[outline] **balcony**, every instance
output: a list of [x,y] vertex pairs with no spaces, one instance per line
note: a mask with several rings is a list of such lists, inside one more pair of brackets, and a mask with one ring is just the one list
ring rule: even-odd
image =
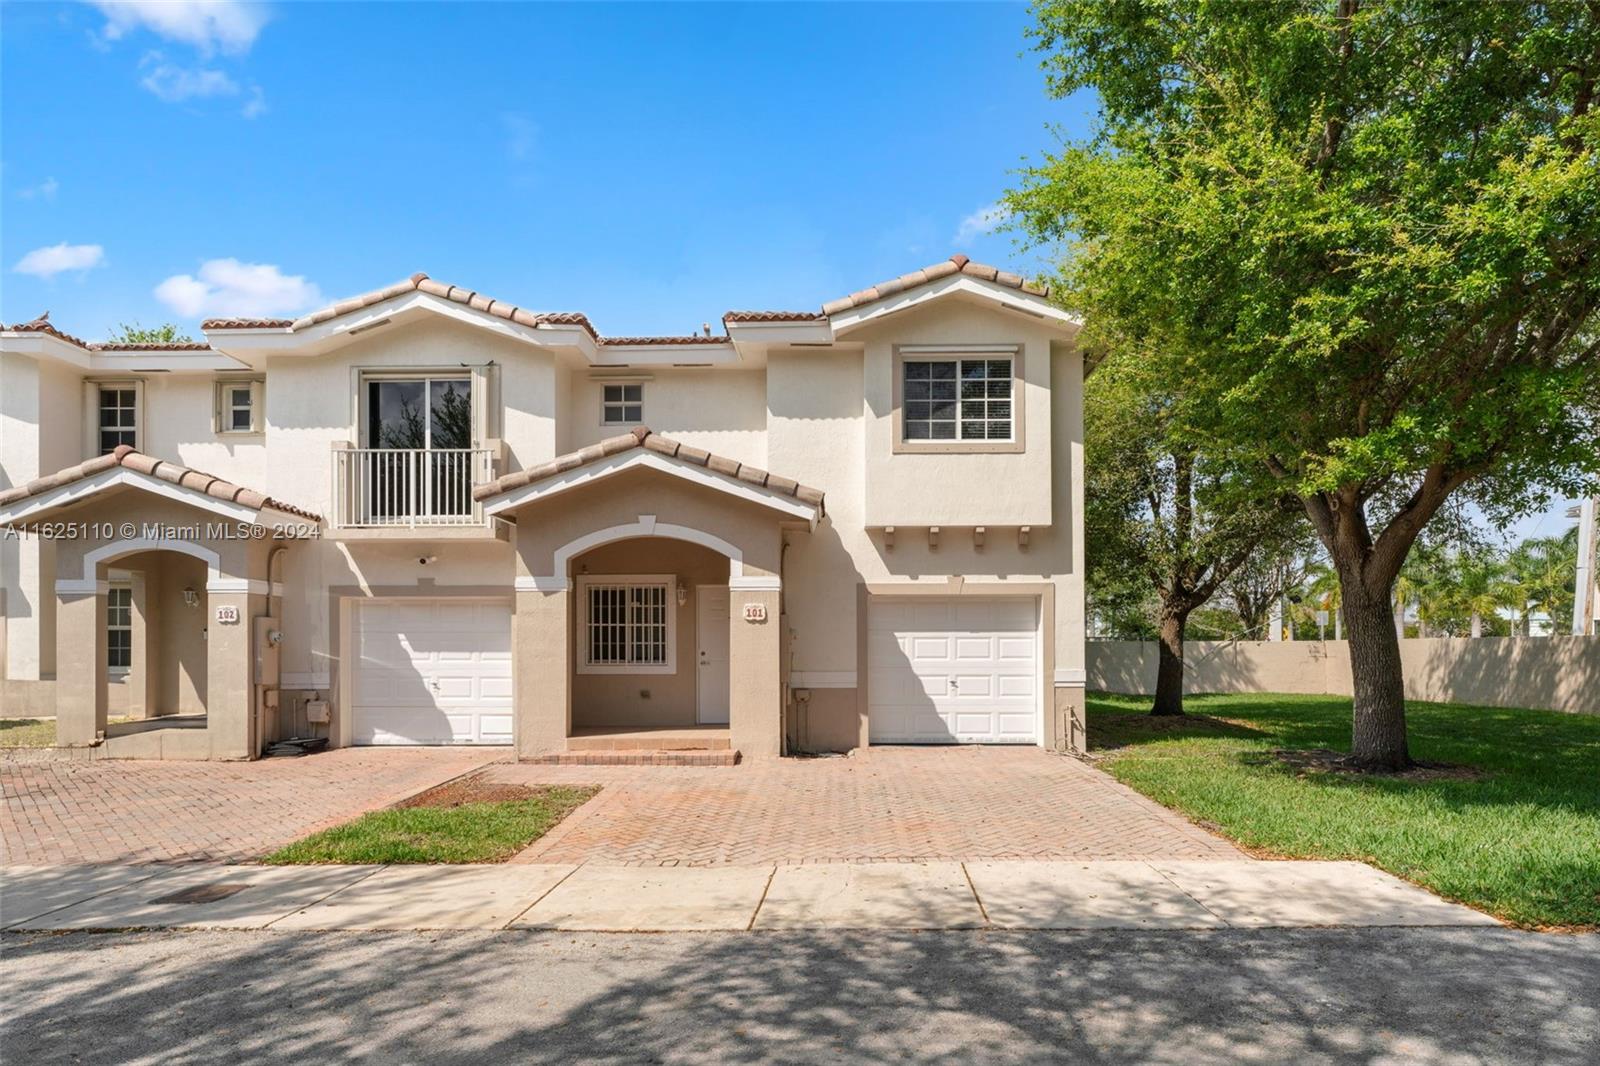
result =
[[346,529],[385,529],[431,527],[485,527],[487,523],[481,505],[472,499],[473,486],[494,479],[494,463],[491,449],[365,448],[345,447],[334,450],[334,526]]

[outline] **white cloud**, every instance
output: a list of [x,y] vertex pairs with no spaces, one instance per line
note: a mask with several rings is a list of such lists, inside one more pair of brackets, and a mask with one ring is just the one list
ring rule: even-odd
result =
[[198,98],[237,95],[241,88],[224,72],[215,69],[183,67],[166,61],[161,52],[151,52],[145,56],[140,65],[148,72],[141,80],[141,85],[161,100],[172,103]]
[[259,85],[252,85],[250,95],[240,112],[241,116],[247,119],[254,119],[267,112],[269,108],[266,101],[264,92]]
[[217,317],[260,317],[295,313],[322,302],[321,290],[303,276],[283,274],[276,265],[242,263],[233,257],[204,261],[196,275],[182,274],[169,277],[154,289],[154,296],[184,318]]
[[17,195],[22,199],[28,200],[39,199],[49,202],[53,202],[59,189],[59,183],[54,177],[47,177],[43,182],[36,186],[28,187],[18,190]]
[[1010,218],[1010,210],[1003,204],[996,202],[980,208],[960,221],[954,241],[960,246],[968,245],[978,237],[993,232]]
[[103,247],[96,244],[70,245],[64,242],[56,245],[38,248],[27,253],[13,268],[15,272],[34,276],[48,280],[63,272],[74,271],[81,272],[104,265],[105,260]]
[[252,0],[93,0],[94,5],[108,19],[102,33],[107,40],[118,40],[139,29],[145,29],[163,38],[191,45],[204,55],[219,51],[231,54],[241,54],[248,51],[270,16],[267,6]]

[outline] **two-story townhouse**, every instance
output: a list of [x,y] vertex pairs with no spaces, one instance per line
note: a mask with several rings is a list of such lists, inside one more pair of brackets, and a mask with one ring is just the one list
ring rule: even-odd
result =
[[1082,363],[1074,320],[1020,277],[956,257],[807,311],[729,312],[721,335],[604,337],[583,314],[535,312],[419,275],[293,320],[209,320],[205,343],[162,348],[86,344],[40,319],[0,333],[0,691],[7,714],[55,711],[61,743],[116,757],[251,758],[271,739],[322,733],[344,744],[513,744],[524,757],[623,747],[701,749],[722,759],[895,743],[1023,743],[1077,750],[1083,743]]

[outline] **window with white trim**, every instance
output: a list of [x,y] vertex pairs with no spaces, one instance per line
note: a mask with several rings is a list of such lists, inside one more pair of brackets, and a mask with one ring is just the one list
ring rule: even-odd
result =
[[903,363],[902,401],[903,440],[916,442],[1013,441],[1013,361],[1010,357],[982,358],[907,359]]
[[225,380],[217,382],[217,432],[224,434],[244,434],[260,432],[259,408],[260,404],[260,383],[252,380]]
[[113,672],[126,672],[131,669],[132,651],[132,588],[128,585],[110,585],[106,595],[107,662],[108,669]]
[[98,446],[100,455],[108,454],[120,445],[137,446],[137,424],[138,390],[133,384],[116,386],[99,386]]
[[580,599],[583,609],[583,656],[579,672],[598,673],[675,673],[675,580],[672,576],[606,575],[580,578]]
[[642,422],[642,393],[643,385],[638,383],[603,384],[602,391],[602,425],[634,425]]

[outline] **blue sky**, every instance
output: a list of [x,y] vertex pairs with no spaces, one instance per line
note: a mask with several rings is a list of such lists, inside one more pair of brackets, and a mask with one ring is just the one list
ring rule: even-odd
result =
[[[582,310],[610,335],[688,332],[732,309],[805,308],[958,252],[1029,274],[1044,264],[993,227],[992,205],[1024,162],[1090,128],[1093,97],[1051,100],[1023,34],[1028,12],[1022,4],[598,5],[138,2],[0,5],[0,320],[17,323],[48,309],[59,328],[94,340],[123,322],[178,322],[194,333],[208,315],[287,315],[391,282],[417,270],[539,310]],[[1569,525],[1562,502],[1516,526],[1516,536],[1559,533]]]
[[585,310],[606,333],[687,332],[733,308],[804,308],[957,252],[1029,272],[1040,264],[976,221],[1011,180],[1009,173],[1052,143],[1051,125],[1079,135],[1088,127],[1089,101],[1050,101],[1023,36],[1023,5],[526,6],[506,4],[24,5],[3,6],[3,286],[0,313],[12,323],[49,308],[60,327],[96,339],[121,320],[197,322],[210,313],[284,314],[390,282],[418,270],[541,310]]

